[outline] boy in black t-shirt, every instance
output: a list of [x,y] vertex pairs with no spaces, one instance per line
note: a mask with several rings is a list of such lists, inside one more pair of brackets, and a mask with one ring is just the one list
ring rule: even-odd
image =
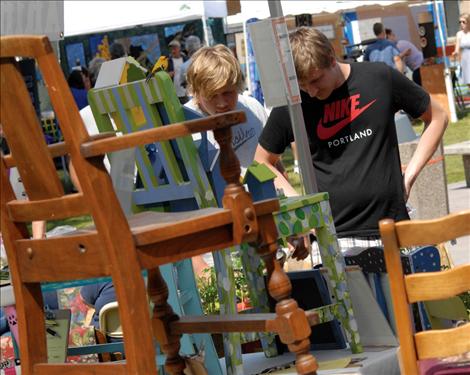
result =
[[[420,87],[395,70],[382,63],[357,63],[349,64],[338,62],[331,44],[323,34],[312,28],[302,27],[291,34],[290,38],[296,71],[302,93],[302,108],[319,189],[330,193],[330,202],[342,252],[358,244],[362,247],[376,246],[380,244],[378,221],[386,217],[401,221],[408,218],[405,203],[416,178],[438,146],[447,125],[447,116],[443,109]],[[275,186],[283,189],[286,195],[298,195],[288,182],[274,167],[284,150],[294,139],[287,107],[274,108],[260,137],[255,159],[268,165],[277,175]],[[397,110],[403,110],[415,118],[420,117],[426,124],[415,153],[402,175],[394,117]]]

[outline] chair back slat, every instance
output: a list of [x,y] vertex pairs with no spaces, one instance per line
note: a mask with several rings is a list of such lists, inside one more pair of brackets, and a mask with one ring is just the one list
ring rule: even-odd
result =
[[405,276],[406,292],[410,303],[421,301],[437,300],[451,297],[465,292],[470,290],[470,264],[458,266],[453,269],[437,272],[432,272],[422,273]]
[[[48,146],[48,150],[52,158],[63,156],[67,154],[67,145],[63,142],[58,142],[60,143],[49,144]],[[13,157],[9,154],[10,155],[6,155],[2,156],[3,159],[5,163],[6,168],[11,168],[16,166],[16,162]]]
[[[28,283],[41,282],[61,282],[70,280],[89,279],[111,275],[111,267],[103,253],[97,233],[98,232],[91,232],[89,233],[79,234],[66,236],[62,238],[55,238],[36,240],[19,240],[17,243],[17,249],[19,264],[19,269],[21,273],[23,281]],[[56,266],[60,263],[60,267]]]
[[22,180],[27,195],[30,200],[39,200],[62,196],[64,192],[52,159],[48,151],[41,127],[22,76],[13,59],[2,59],[1,68],[1,115],[0,119],[6,139]]
[[55,198],[47,200],[35,201],[16,200],[8,203],[7,207],[10,219],[17,222],[29,222],[39,220],[43,220],[47,221],[52,220],[60,220],[76,216],[82,216],[90,213],[89,208],[84,204],[83,195],[79,193],[64,196],[59,198]]
[[[120,85],[111,90],[115,89],[119,91],[124,109],[130,109],[134,107],[139,106],[143,103],[153,104],[162,102],[162,94],[154,77],[147,84],[144,80],[140,81],[132,82]],[[110,94],[110,88],[101,88],[90,91],[89,96],[91,96],[95,102],[98,113],[103,114],[113,113],[117,111],[116,104],[113,98]],[[135,95],[138,93],[140,97],[137,99]]]
[[465,324],[455,328],[422,332],[416,334],[415,336],[418,358],[423,359],[445,357],[457,355],[464,353],[470,352],[470,323]]
[[455,213],[444,218],[439,218],[431,220],[425,220],[403,221],[396,224],[396,230],[398,235],[400,247],[420,246],[445,242],[465,235],[466,234],[470,233],[470,219],[462,220],[461,216],[469,218],[469,213],[465,211],[457,213]]

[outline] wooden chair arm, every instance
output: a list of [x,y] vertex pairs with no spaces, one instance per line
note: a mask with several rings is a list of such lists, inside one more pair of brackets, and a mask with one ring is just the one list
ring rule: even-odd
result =
[[[65,142],[59,142],[49,145],[48,144],[48,149],[52,158],[63,156],[68,154],[68,150],[67,146]],[[106,132],[90,136],[90,139],[93,141],[112,137],[116,137],[114,132]],[[14,159],[11,154],[3,157],[6,168],[11,168],[16,166],[16,163]]]
[[176,138],[185,136],[200,132],[211,130],[224,129],[246,121],[246,114],[242,111],[233,111],[200,119],[187,121],[151,129],[128,134],[122,136],[86,142],[81,145],[81,152],[84,157],[89,158],[120,150],[148,144],[153,142],[170,140]]

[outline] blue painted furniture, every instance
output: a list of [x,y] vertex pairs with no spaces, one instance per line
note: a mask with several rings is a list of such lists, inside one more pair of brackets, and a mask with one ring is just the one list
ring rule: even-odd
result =
[[[174,212],[216,206],[214,196],[196,148],[191,137],[187,136],[173,141],[153,143],[136,149],[136,165],[142,186],[132,193],[134,211],[142,211],[151,207]],[[88,95],[91,108],[100,132],[113,131],[129,133],[184,121],[185,117],[171,80],[166,73],[160,72],[147,83],[143,80],[135,81],[111,87],[90,90]],[[162,265],[160,269],[169,289],[169,302],[177,315],[202,315],[203,311],[197,289],[195,277],[190,258],[177,263]],[[210,335],[206,334],[183,335],[181,346],[184,354],[195,354],[194,346],[206,348],[205,364],[211,374],[220,374],[221,370],[217,355]]]

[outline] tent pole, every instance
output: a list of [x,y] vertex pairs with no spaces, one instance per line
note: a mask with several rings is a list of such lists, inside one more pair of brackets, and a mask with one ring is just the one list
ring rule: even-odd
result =
[[[295,143],[297,148],[297,155],[299,163],[301,178],[302,183],[303,181],[304,193],[309,194],[318,193],[318,188],[313,166],[304,119],[301,104],[290,104],[288,99],[288,104],[290,118],[293,130]],[[281,3],[279,0],[270,0],[268,2],[271,18],[279,17],[283,17],[283,13]]]
[[438,31],[441,44],[442,51],[444,63],[444,77],[450,113],[450,119],[452,123],[457,122],[457,117],[455,105],[455,100],[453,90],[449,65],[447,60],[445,43],[439,10],[438,1],[434,0],[434,7],[436,19],[438,27]]

